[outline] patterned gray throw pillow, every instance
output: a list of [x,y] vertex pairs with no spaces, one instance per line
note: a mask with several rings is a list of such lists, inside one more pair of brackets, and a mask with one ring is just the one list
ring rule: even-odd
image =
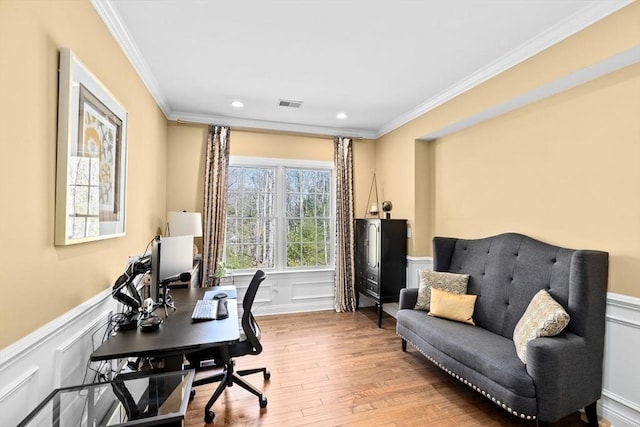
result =
[[413,309],[429,311],[430,307],[431,293],[431,287],[448,292],[458,294],[466,294],[469,274],[459,274],[443,272],[436,272],[429,270],[418,270],[420,281],[417,302]]
[[546,290],[542,289],[531,300],[525,312],[517,324],[514,331],[513,339],[517,354],[523,363],[527,364],[527,345],[529,341],[539,337],[554,336],[560,334],[566,327],[570,320],[570,316],[559,303],[555,301],[551,295]]

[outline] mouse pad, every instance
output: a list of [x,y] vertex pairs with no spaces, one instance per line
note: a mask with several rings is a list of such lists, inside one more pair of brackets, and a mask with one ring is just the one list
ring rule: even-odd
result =
[[237,293],[235,289],[215,289],[217,290],[213,290],[205,292],[203,299],[205,300],[209,300],[214,299],[214,296],[219,293],[223,293],[227,294],[227,298],[232,299],[236,299],[237,297]]

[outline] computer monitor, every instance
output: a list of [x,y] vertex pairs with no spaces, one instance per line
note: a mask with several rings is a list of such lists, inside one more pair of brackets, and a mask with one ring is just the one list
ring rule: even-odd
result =
[[153,240],[152,244],[151,257],[151,269],[150,276],[149,293],[147,297],[152,299],[154,303],[158,302],[159,298],[157,298],[161,295],[160,284],[161,246],[162,244],[160,236],[156,236]]
[[161,282],[169,278],[173,277],[177,280],[182,273],[190,273],[193,267],[193,236],[158,237],[153,240],[151,255],[151,282],[149,288],[149,298],[153,299],[154,303],[160,302],[162,296],[162,289]]

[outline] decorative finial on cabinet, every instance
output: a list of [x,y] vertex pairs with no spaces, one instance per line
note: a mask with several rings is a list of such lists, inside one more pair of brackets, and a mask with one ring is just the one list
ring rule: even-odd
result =
[[392,202],[390,201],[383,201],[382,204],[382,211],[383,209],[385,219],[391,219],[391,215],[390,212],[392,209]]

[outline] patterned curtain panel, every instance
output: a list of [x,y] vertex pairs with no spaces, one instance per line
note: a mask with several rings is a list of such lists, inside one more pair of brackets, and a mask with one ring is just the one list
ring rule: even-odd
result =
[[226,200],[227,174],[229,159],[229,151],[230,131],[228,127],[217,126],[209,125],[206,151],[204,205],[203,213],[204,217],[203,258],[202,264],[203,272],[203,286],[210,286],[214,284],[214,275],[217,264],[222,261],[226,215]]
[[353,166],[352,143],[351,138],[335,137],[334,142],[334,159],[336,170],[336,243],[335,308],[337,312],[353,311],[357,310],[355,285],[354,252],[354,208],[353,185]]

